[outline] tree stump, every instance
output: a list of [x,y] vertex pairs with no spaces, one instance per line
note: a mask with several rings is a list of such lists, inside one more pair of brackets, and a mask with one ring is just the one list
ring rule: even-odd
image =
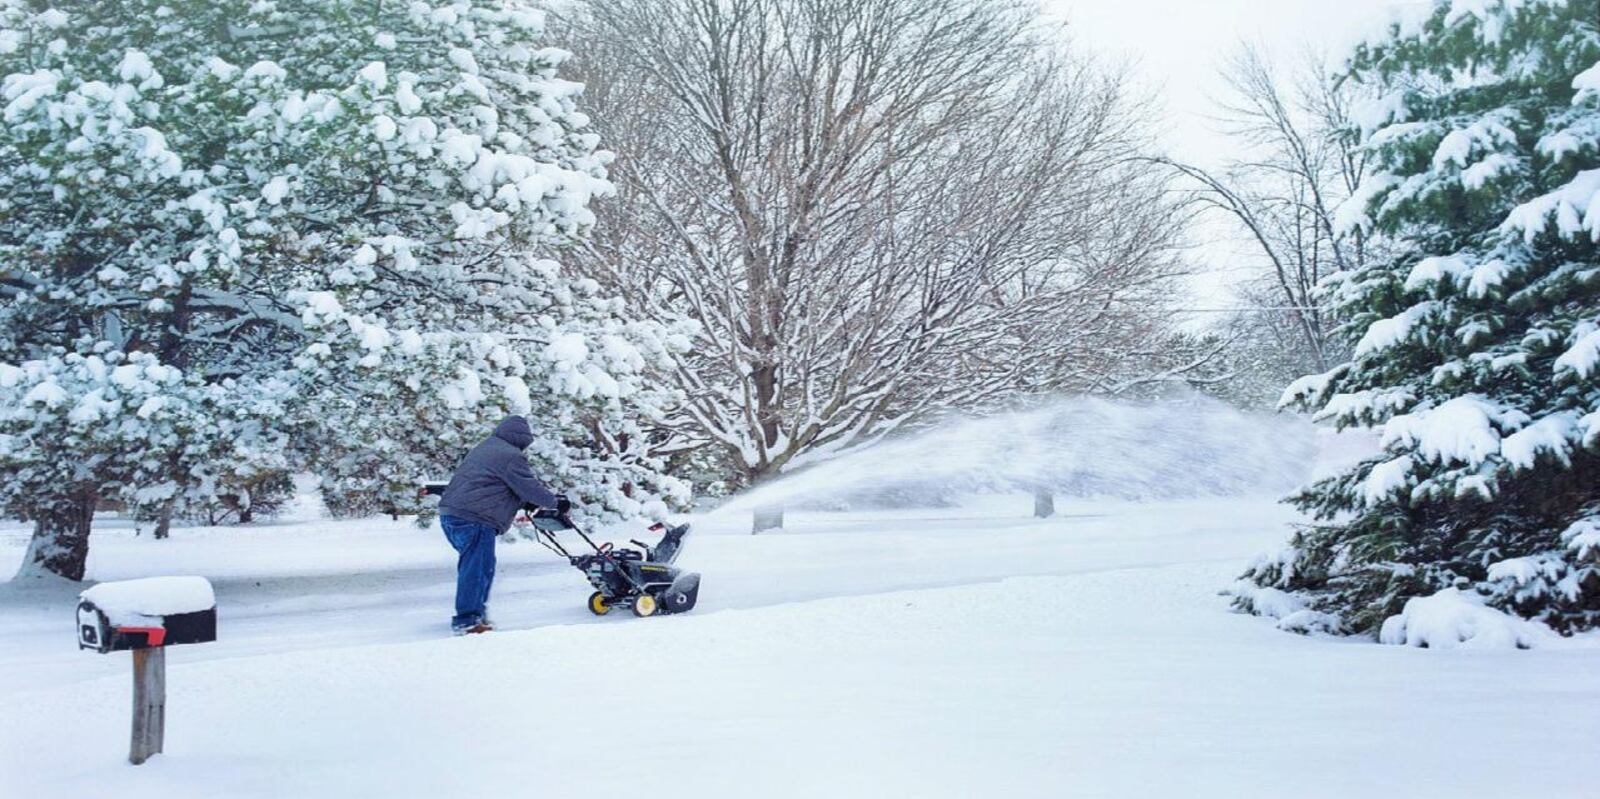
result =
[[757,508],[753,515],[752,534],[758,534],[764,531],[782,529],[784,522],[784,508],[780,505]]
[[1053,492],[1047,489],[1035,489],[1033,493],[1034,503],[1034,517],[1039,518],[1049,518],[1055,515]]
[[164,737],[165,693],[165,648],[158,647],[133,651],[133,706],[131,742],[129,760],[134,765],[142,764],[151,756],[162,752]]

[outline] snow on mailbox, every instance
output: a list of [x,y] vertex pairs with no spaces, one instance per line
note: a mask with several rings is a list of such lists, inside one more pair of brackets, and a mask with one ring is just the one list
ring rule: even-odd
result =
[[165,710],[165,651],[168,646],[216,641],[216,613],[214,592],[209,581],[200,577],[160,577],[101,583],[81,593],[76,617],[79,648],[105,653],[131,650],[133,659],[133,717],[129,761],[137,765],[163,750]]
[[77,614],[80,648],[108,652],[210,642],[216,640],[216,615],[214,594],[210,582],[201,577],[160,577],[134,580],[102,583],[81,593]]

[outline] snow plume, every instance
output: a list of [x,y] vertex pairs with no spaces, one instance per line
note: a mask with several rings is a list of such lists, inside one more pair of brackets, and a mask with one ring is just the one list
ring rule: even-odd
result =
[[776,505],[800,506],[893,501],[944,501],[971,493],[1048,489],[1062,496],[1087,497],[1151,498],[1284,492],[1302,484],[1310,474],[1316,450],[1314,427],[1296,417],[1247,414],[1211,400],[1193,398],[1178,402],[1135,404],[1076,397],[1017,412],[952,421],[916,435],[885,441],[811,466],[724,503],[719,512],[735,512]]

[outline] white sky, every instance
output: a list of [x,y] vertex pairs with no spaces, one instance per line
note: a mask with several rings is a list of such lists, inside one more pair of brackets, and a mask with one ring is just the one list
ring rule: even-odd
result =
[[[1214,100],[1227,93],[1217,73],[1222,61],[1246,41],[1259,42],[1280,58],[1295,58],[1309,46],[1336,55],[1366,36],[1381,31],[1397,12],[1428,8],[1432,0],[1042,0],[1050,13],[1066,20],[1075,42],[1103,55],[1130,59],[1141,83],[1157,91],[1162,102],[1160,134],[1168,155],[1211,167],[1229,155],[1230,142],[1216,130]],[[1230,306],[1226,284],[1232,276],[1251,269],[1238,263],[1237,253],[1248,257],[1248,248],[1227,240],[1233,229],[1213,223],[1203,235],[1210,239],[1198,255],[1208,272],[1194,281],[1200,305]]]
[[1066,20],[1075,41],[1098,53],[1130,59],[1142,81],[1159,90],[1169,112],[1173,155],[1206,161],[1220,155],[1226,147],[1206,117],[1213,111],[1212,99],[1225,92],[1217,74],[1220,63],[1246,41],[1261,43],[1283,58],[1295,57],[1309,46],[1337,55],[1368,33],[1380,32],[1398,9],[1432,5],[1428,0],[1043,0],[1052,14]]

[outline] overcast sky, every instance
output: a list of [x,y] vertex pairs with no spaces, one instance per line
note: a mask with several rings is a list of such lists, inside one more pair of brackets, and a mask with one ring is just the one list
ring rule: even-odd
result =
[[1226,146],[1206,118],[1213,110],[1212,99],[1223,92],[1217,74],[1219,62],[1246,40],[1262,43],[1281,56],[1293,57],[1309,46],[1338,54],[1369,33],[1381,31],[1397,10],[1430,6],[1425,0],[1044,0],[1052,12],[1067,20],[1075,40],[1098,52],[1131,59],[1142,80],[1161,90],[1172,126],[1169,130],[1175,156],[1210,159]]
[[[1159,92],[1163,106],[1160,134],[1168,153],[1180,159],[1212,166],[1227,156],[1231,145],[1216,129],[1214,99],[1226,93],[1217,73],[1220,62],[1246,40],[1259,42],[1281,57],[1293,57],[1312,46],[1337,55],[1366,36],[1382,31],[1397,13],[1415,12],[1432,6],[1430,0],[1044,0],[1048,11],[1066,20],[1075,40],[1098,53],[1130,59],[1141,81]],[[1240,266],[1236,253],[1250,254],[1229,229],[1214,223],[1207,226],[1209,242],[1199,254],[1211,271],[1194,283],[1202,305],[1230,305],[1226,282],[1249,267]]]

